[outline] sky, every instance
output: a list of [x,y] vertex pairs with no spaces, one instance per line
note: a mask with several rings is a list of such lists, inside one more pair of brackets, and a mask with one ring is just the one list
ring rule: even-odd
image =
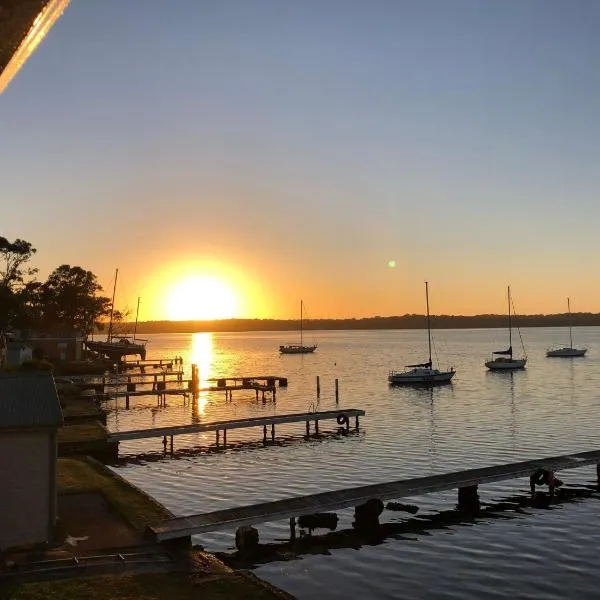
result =
[[599,151],[600,141],[600,4],[594,0],[302,0],[148,0],[135,2],[74,0],[0,98],[0,235],[33,242],[41,279],[61,263],[79,265],[96,273],[109,296],[118,267],[117,307],[133,309],[141,296],[140,320],[221,316],[296,318],[302,298],[310,318],[362,317],[424,312],[424,280],[429,280],[432,314],[505,313],[507,284],[511,284],[516,310],[522,314],[564,312],[568,295],[574,311],[600,312],[600,283],[594,263],[600,254]]

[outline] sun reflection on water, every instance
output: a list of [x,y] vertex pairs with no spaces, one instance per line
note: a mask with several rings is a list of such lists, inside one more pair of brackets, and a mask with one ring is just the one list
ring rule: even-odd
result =
[[[189,364],[196,364],[198,368],[199,380],[199,384],[201,389],[209,386],[209,380],[212,376],[214,355],[213,350],[213,340],[212,333],[208,332],[206,333],[197,333],[193,334],[191,342],[191,350],[189,358]],[[197,401],[194,405],[193,418],[195,420],[205,413],[206,406],[208,402],[208,392],[204,391],[199,393]]]

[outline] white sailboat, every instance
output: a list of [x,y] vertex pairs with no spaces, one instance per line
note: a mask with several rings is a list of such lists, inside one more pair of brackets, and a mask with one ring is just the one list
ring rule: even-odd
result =
[[388,383],[395,385],[428,385],[449,383],[455,374],[455,370],[451,368],[445,371],[433,368],[432,363],[432,349],[430,319],[428,289],[428,282],[426,281],[425,286],[427,317],[427,327],[429,358],[426,363],[407,365],[408,371],[391,371],[388,376]]
[[546,357],[581,357],[586,355],[587,348],[578,349],[573,347],[572,334],[571,316],[570,305],[570,300],[571,299],[567,298],[568,309],[569,329],[569,340],[570,344],[568,347],[554,348],[549,349],[546,353]]
[[125,336],[120,336],[117,340],[113,335],[113,316],[118,273],[116,268],[108,331],[106,342],[101,341],[87,340],[84,342],[88,349],[115,361],[121,361],[125,356],[134,355],[139,355],[143,361],[146,356],[145,340],[140,340],[135,338],[135,333],[137,333],[137,322],[139,311],[139,297],[136,318],[136,329],[132,340]]
[[303,302],[301,299],[300,308],[300,343],[293,343],[284,345],[280,345],[279,349],[280,353],[285,354],[303,354],[312,353],[317,349],[317,344],[305,345],[303,341],[303,313],[304,309]]
[[513,357],[512,339],[511,298],[510,286],[508,286],[508,320],[509,342],[509,347],[507,350],[495,351],[492,353],[493,357],[484,364],[489,370],[516,370],[525,368],[527,360],[524,347],[523,348],[524,357],[516,359]]

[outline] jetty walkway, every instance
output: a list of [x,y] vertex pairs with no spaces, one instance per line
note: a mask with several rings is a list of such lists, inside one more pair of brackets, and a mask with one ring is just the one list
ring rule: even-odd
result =
[[[381,501],[457,489],[461,505],[461,499],[477,497],[477,485],[522,477],[530,477],[539,471],[552,472],[564,469],[572,469],[600,463],[600,449],[582,453],[544,458],[423,477],[355,487],[274,501],[169,519],[148,528],[158,541],[162,541],[186,537],[193,535],[290,518],[290,525],[295,527],[294,517],[351,507],[360,507],[374,499]],[[600,476],[600,466],[596,467]]]
[[306,435],[310,436],[310,423],[314,422],[315,435],[319,435],[319,421],[336,419],[337,424],[349,431],[350,425],[350,418],[354,417],[356,430],[359,428],[359,417],[366,414],[364,410],[356,409],[337,409],[339,410],[297,413],[211,422],[200,424],[183,425],[125,431],[110,433],[107,437],[107,442],[115,442],[156,437],[161,437],[166,447],[166,439],[170,436],[171,452],[173,451],[173,436],[209,432],[216,432],[216,442],[218,447],[220,442],[220,433],[223,433],[223,446],[227,447],[227,430],[246,428],[263,427],[263,441],[267,442],[267,426],[271,427],[271,440],[275,440],[275,425],[280,424],[302,422],[306,422]]

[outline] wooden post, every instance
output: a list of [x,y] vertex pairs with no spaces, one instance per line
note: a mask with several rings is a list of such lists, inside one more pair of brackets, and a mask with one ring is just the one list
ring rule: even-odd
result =
[[220,433],[218,429],[216,431],[216,445],[218,449],[219,447],[219,439]]
[[599,462],[596,466],[597,479],[597,483],[600,488],[600,464]]
[[275,425],[273,422],[271,425],[271,437],[273,443],[275,440]]
[[164,451],[166,454],[167,446],[167,437],[166,434],[163,438],[163,445]]
[[339,381],[336,377],[335,382],[335,401],[337,405],[339,402]]
[[263,425],[263,443],[267,444],[267,426],[265,425]]
[[227,445],[227,430],[225,427],[223,430],[223,448],[225,449]]
[[130,399],[129,395],[126,395],[125,399],[126,401],[125,403],[126,409],[129,409],[130,405],[129,399]]
[[310,437],[310,422],[308,421],[306,421],[306,436],[309,437]]
[[316,378],[316,392],[317,398],[320,398],[320,376],[317,375]]
[[174,437],[171,433],[170,440],[170,451],[172,455],[174,451]]
[[359,417],[360,416],[356,415],[355,420],[355,427],[358,432],[359,429]]
[[273,401],[275,404],[276,400],[276,388],[274,384],[272,390],[272,395]]
[[290,517],[290,541],[293,542],[296,540],[296,521],[294,517]]
[[315,435],[318,436],[319,434],[319,421],[317,420],[315,420]]

